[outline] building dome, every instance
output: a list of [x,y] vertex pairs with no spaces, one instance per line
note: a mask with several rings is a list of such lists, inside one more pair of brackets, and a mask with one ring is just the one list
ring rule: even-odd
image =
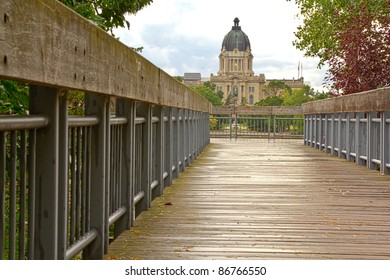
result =
[[250,51],[251,50],[250,43],[248,36],[241,30],[241,26],[239,26],[239,19],[235,17],[234,22],[234,26],[232,26],[232,30],[225,36],[223,41],[222,44],[222,51],[225,47],[226,51],[232,51],[236,48],[240,51],[246,51],[248,47]]

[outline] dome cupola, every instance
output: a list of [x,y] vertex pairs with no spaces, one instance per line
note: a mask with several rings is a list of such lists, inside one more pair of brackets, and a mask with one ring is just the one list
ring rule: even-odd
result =
[[232,51],[236,48],[240,51],[246,51],[249,47],[249,50],[251,50],[250,43],[248,36],[241,30],[241,26],[239,24],[240,20],[236,17],[234,20],[234,26],[232,26],[232,30],[224,37],[222,44],[222,50],[224,49],[227,51]]

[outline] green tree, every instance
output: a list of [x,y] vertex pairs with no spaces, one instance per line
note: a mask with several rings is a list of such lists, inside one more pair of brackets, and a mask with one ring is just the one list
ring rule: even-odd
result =
[[284,101],[282,97],[274,95],[271,95],[264,99],[259,101],[260,102],[255,103],[255,106],[282,106],[283,102]]
[[6,115],[17,114],[22,115],[26,115],[28,111],[29,104],[28,93],[28,86],[24,84],[20,83],[14,81],[0,80],[0,114]]
[[202,86],[190,86],[191,89],[197,93],[201,95],[205,98],[215,106],[219,106],[222,105],[222,99],[220,95],[208,86],[204,85],[200,85]]
[[[300,15],[303,20],[303,24],[299,26],[295,33],[296,39],[293,43],[297,48],[305,52],[306,56],[320,58],[319,67],[323,66],[333,52],[336,51],[339,44],[338,32],[347,28],[351,18],[356,16],[356,10],[361,10],[363,6],[367,6],[373,22],[380,21],[384,18],[388,18],[390,4],[389,0],[300,0],[286,0],[289,1],[295,1],[300,10]],[[350,8],[355,6],[355,9]]]
[[130,28],[130,22],[124,17],[128,14],[136,14],[137,12],[153,2],[153,0],[58,0],[77,12],[84,17],[90,20],[103,29],[108,32],[113,33],[113,28],[124,27]]
[[308,86],[307,85],[299,89],[290,91],[285,91],[283,94],[283,106],[300,106],[304,103],[308,102],[312,100],[314,95],[314,90]]
[[264,88],[264,89],[266,96],[274,96],[278,95],[282,92],[286,90],[289,91],[291,91],[291,87],[285,84],[285,82],[278,80],[271,80]]

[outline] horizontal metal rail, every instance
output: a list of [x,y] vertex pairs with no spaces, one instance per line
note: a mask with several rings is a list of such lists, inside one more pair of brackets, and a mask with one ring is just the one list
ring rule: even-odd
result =
[[79,238],[78,242],[73,245],[68,249],[67,248],[65,259],[68,260],[72,259],[73,258],[79,253],[92,243],[98,236],[98,234],[96,230],[95,229],[91,229],[91,231],[89,232],[84,236],[80,239]]
[[90,126],[94,126],[98,124],[99,123],[99,119],[97,117],[93,117],[75,116],[69,116],[68,121],[68,125],[70,128],[79,127]]
[[22,130],[35,129],[46,127],[49,121],[47,117],[43,116],[34,116],[31,115],[27,116],[0,116],[0,131]]

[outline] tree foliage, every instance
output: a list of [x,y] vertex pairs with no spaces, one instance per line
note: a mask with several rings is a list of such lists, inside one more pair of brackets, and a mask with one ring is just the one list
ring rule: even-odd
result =
[[28,91],[28,86],[17,82],[4,80],[0,80],[0,114],[9,115],[13,114],[26,115],[28,111],[29,106]]
[[283,102],[283,98],[279,96],[273,95],[271,95],[260,101],[255,103],[255,106],[282,106]]
[[124,27],[130,28],[130,22],[124,17],[128,14],[136,14],[140,10],[153,2],[153,0],[58,0],[77,12],[84,17],[88,19],[106,31],[113,33],[113,28]]
[[333,94],[344,94],[366,90],[388,85],[389,73],[389,41],[390,25],[389,21],[390,7],[390,0],[294,0],[299,7],[303,23],[295,33],[296,39],[293,43],[297,48],[305,52],[305,56],[320,57],[319,67],[328,62],[330,68],[326,81]]
[[290,91],[291,91],[291,87],[288,86],[285,82],[278,80],[272,80],[270,81],[269,81],[268,85],[266,85],[264,89],[266,96],[275,96],[279,94],[285,90]]
[[317,100],[328,98],[330,94],[322,92],[314,91],[314,89],[307,85],[306,85],[299,89],[285,88],[280,95],[272,95],[256,103],[255,106],[300,106],[304,103]]
[[367,11],[373,20],[378,20],[389,15],[389,0],[300,0],[286,0],[293,1],[298,5],[303,22],[298,28],[295,33],[296,39],[293,44],[300,50],[305,51],[305,55],[311,57],[319,57],[321,65],[328,60],[328,51],[334,49],[339,43],[337,33],[341,30],[345,29],[348,21],[356,16],[355,12],[363,7],[367,7]]
[[219,91],[215,92],[215,84],[209,82],[205,82],[203,85],[199,86],[191,86],[189,87],[197,93],[201,95],[205,98],[215,106],[219,106],[223,104],[222,102],[223,94],[223,93]]
[[357,15],[348,19],[345,28],[336,33],[338,44],[333,52],[329,50],[329,70],[326,80],[334,95],[347,94],[365,91],[390,85],[390,14],[373,20],[368,7],[363,5],[358,8],[354,6],[350,7],[350,13]]

